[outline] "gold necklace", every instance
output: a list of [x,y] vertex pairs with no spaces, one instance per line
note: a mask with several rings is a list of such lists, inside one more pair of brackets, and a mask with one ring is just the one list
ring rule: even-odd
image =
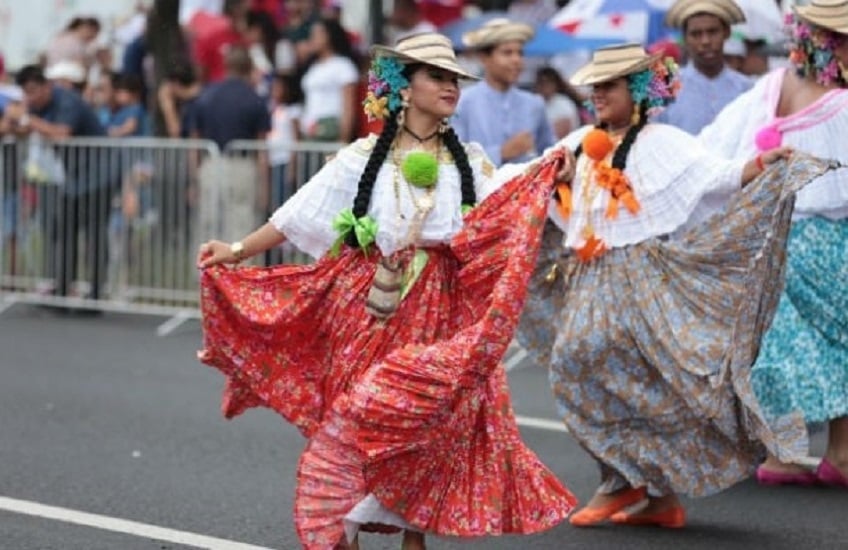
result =
[[[434,208],[435,204],[434,196],[436,189],[437,183],[426,189],[424,197],[419,200],[416,196],[412,185],[404,178],[407,185],[407,190],[414,208],[415,212],[408,228],[406,238],[406,244],[413,244],[419,238],[425,219]],[[403,177],[401,167],[400,151],[397,146],[400,141],[396,141],[392,149],[392,158],[395,165],[393,177],[395,200],[396,198],[397,218],[398,229],[402,224],[404,219],[401,208],[400,187],[400,179]],[[441,141],[437,145],[436,157],[438,160],[440,152]]]

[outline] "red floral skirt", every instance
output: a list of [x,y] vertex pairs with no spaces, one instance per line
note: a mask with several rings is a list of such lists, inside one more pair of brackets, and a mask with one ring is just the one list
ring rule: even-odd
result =
[[536,259],[558,159],[553,157],[523,176],[510,181],[466,216],[464,229],[447,246],[427,249],[428,263],[392,318],[382,322],[366,313],[365,302],[380,255],[347,248],[336,258],[327,256],[313,265],[233,269],[218,267],[205,270],[202,279],[204,346],[199,358],[228,376],[223,406],[225,416],[231,417],[252,406],[269,406],[299,428],[310,439],[299,466],[294,522],[306,548],[332,548],[344,538],[343,517],[362,499],[373,493],[382,505],[422,531],[464,537],[510,533],[534,533],[551,527],[564,519],[576,502],[573,496],[520,440],[501,360],[516,327]]

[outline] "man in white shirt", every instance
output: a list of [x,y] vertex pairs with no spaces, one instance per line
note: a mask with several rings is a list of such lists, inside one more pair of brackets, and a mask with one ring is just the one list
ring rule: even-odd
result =
[[452,121],[453,127],[463,142],[478,142],[497,166],[507,163],[528,162],[555,142],[554,134],[546,115],[544,102],[540,96],[520,89],[516,86],[523,67],[523,46],[534,34],[533,28],[528,25],[498,18],[491,20],[477,30],[468,33],[462,38],[467,46],[478,54],[485,73],[483,80],[464,89]]

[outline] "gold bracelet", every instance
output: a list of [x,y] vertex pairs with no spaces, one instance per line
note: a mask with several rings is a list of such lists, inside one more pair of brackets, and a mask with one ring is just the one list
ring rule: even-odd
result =
[[240,241],[235,241],[230,246],[230,250],[237,262],[241,262],[244,258],[245,252],[243,243]]

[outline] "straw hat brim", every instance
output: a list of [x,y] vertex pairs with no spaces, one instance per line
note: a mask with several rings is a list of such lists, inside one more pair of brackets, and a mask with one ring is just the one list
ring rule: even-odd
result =
[[405,64],[421,63],[449,71],[464,79],[471,80],[480,80],[480,78],[473,75],[462,69],[456,62],[454,57],[441,56],[437,57],[428,57],[412,55],[387,46],[379,45],[375,45],[370,48],[370,51],[373,56],[394,58]]
[[489,47],[508,42],[516,41],[525,43],[532,39],[535,34],[533,27],[523,23],[511,22],[507,20],[493,20],[482,27],[466,33],[462,37],[463,44],[468,48],[474,50],[478,50]]
[[[793,6],[792,8],[796,15],[807,23],[842,34],[848,35],[848,3],[841,8],[837,7],[828,7],[811,4],[804,6]],[[837,10],[841,11],[838,13],[833,13]]]
[[682,29],[687,19],[695,15],[702,14],[708,14],[717,17],[730,26],[737,24],[744,23],[746,19],[744,11],[733,0],[684,0],[676,2],[670,7],[666,14],[665,21],[666,26],[674,28]]
[[663,54],[661,52],[634,60],[623,60],[607,63],[598,63],[594,60],[575,72],[570,79],[571,84],[578,86],[592,85],[611,81],[647,69],[658,60],[662,58]]

